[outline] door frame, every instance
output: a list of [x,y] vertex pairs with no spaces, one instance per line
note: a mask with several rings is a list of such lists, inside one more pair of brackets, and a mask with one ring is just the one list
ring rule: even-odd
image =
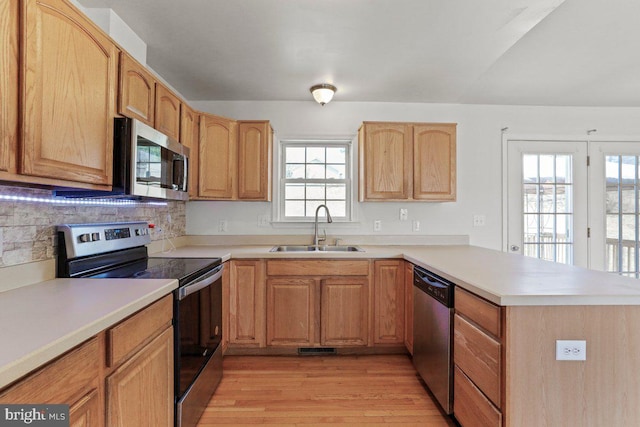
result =
[[[588,139],[583,135],[565,135],[543,134],[510,134],[504,131],[502,134],[502,151],[501,155],[502,167],[502,234],[501,236],[503,252],[509,252],[508,231],[509,219],[508,210],[508,177],[509,141],[540,142],[552,142],[569,143],[584,142],[587,146],[587,155],[589,155],[588,148]],[[587,223],[589,226],[589,219],[587,215]]]

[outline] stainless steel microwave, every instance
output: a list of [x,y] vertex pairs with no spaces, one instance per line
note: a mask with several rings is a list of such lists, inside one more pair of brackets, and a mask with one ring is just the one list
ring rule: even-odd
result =
[[87,190],[62,190],[56,191],[56,195],[68,197],[108,197],[131,198],[146,198],[180,200],[188,200],[188,166],[189,148],[147,125],[135,119],[125,118],[115,118],[114,123],[113,188],[111,192]]

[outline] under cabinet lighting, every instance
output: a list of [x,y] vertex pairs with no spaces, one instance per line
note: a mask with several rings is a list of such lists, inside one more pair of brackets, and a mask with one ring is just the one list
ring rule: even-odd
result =
[[36,197],[16,195],[6,194],[0,194],[0,201],[26,202],[54,204],[61,205],[90,206],[138,206],[142,205],[161,206],[167,206],[167,202],[127,200],[97,199],[93,199],[81,198],[73,199],[49,197]]

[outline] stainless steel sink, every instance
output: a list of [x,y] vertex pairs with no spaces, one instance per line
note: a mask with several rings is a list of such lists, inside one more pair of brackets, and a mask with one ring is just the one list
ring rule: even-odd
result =
[[346,245],[342,246],[335,246],[321,245],[317,246],[311,245],[282,245],[278,246],[274,246],[269,252],[363,252],[365,251],[357,246],[350,246]]

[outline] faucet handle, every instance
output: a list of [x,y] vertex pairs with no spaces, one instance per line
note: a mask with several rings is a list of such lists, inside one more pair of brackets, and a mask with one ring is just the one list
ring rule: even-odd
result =
[[318,237],[318,245],[321,242],[326,243],[327,239],[327,234],[325,229],[322,230],[323,236],[324,237]]

